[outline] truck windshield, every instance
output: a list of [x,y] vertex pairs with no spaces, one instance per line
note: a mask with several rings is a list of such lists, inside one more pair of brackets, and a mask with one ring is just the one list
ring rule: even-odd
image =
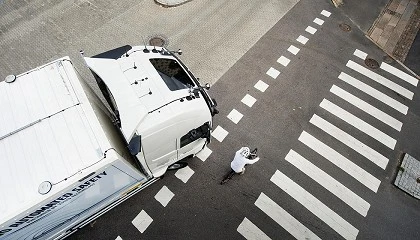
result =
[[195,85],[193,81],[176,60],[172,59],[164,58],[154,58],[150,60],[151,64],[153,65],[169,89],[173,91],[194,87]]

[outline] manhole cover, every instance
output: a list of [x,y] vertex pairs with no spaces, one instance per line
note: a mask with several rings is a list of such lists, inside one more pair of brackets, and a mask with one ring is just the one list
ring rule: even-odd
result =
[[366,66],[367,66],[372,69],[376,69],[379,68],[379,63],[375,60],[370,58],[366,58],[364,62],[365,62]]
[[339,25],[340,29],[346,32],[352,31],[351,30],[351,28],[348,24],[342,23],[340,24]]
[[156,37],[151,37],[149,40],[149,44],[152,46],[163,47],[165,46],[167,42],[166,39],[160,36],[154,36]]

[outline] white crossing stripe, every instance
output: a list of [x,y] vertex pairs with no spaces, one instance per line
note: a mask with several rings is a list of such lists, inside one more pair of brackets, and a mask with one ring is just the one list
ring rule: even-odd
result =
[[215,130],[213,131],[211,135],[220,142],[222,142],[224,139],[228,134],[228,132],[220,126],[217,126]]
[[319,25],[323,25],[324,21],[318,18],[315,18],[313,22]]
[[323,10],[322,10],[321,14],[327,17],[329,17],[331,14],[329,11]]
[[166,207],[170,200],[173,198],[175,194],[171,191],[165,186],[163,186],[160,190],[155,196],[155,199],[162,204],[163,207]]
[[249,220],[245,217],[244,219],[238,227],[237,230],[245,239],[250,240],[271,240],[271,238],[270,238],[255,225]]
[[266,73],[267,75],[275,79],[277,78],[280,73],[281,72],[271,67],[270,68]]
[[306,44],[309,39],[301,35],[295,40],[303,44],[304,46]]
[[324,131],[330,135],[343,143],[354,150],[374,163],[383,169],[385,169],[387,165],[389,160],[378,152],[361,142],[347,133],[338,128],[315,114],[310,120],[310,124],[311,123]]
[[293,45],[291,45],[287,50],[293,54],[295,55],[301,50]]
[[304,189],[278,170],[277,170],[270,180],[296,200],[320,219],[323,221],[343,237],[350,240],[355,240],[359,231],[358,229],[357,229],[320,201]]
[[417,86],[418,82],[418,79],[417,79],[402,71],[384,62],[382,62],[380,66],[380,68],[384,70],[405,81],[415,86]]
[[188,166],[185,167],[180,169],[175,173],[175,175],[176,177],[185,183],[187,182],[194,173],[194,171]]
[[281,56],[277,61],[277,62],[286,67],[290,62],[291,61],[287,58],[283,56]]
[[121,240],[123,239],[119,236],[114,240]]
[[203,161],[203,162],[207,160],[207,158],[211,155],[212,151],[213,150],[209,149],[207,146],[205,147],[198,153],[197,154],[196,156],[201,160]]
[[365,60],[368,55],[368,54],[360,50],[356,49],[354,53],[354,55],[362,59],[363,60]]
[[330,91],[339,97],[343,99],[376,118],[386,124],[390,126],[400,132],[403,124],[398,120],[382,111],[361,99],[342,89],[335,85],[334,84],[330,90]]
[[321,239],[291,215],[262,192],[254,204],[270,217],[287,231],[294,237],[297,239],[312,239],[310,240]]
[[235,109],[233,109],[227,116],[228,120],[229,119],[236,124],[241,120],[243,116],[244,115],[240,113],[240,112]]
[[313,34],[318,30],[310,26],[309,26],[304,30],[307,32],[311,34]]
[[340,107],[326,99],[324,99],[319,106],[323,108],[341,119],[356,128],[370,136],[383,144],[389,148],[394,149],[397,141],[388,135],[379,130],[366,122]]
[[365,217],[370,207],[370,204],[329,175],[296,152],[291,149],[285,158],[288,162],[292,164],[298,169],[310,177],[322,186],[344,202],[360,214]]
[[154,220],[143,210],[133,219],[132,224],[142,233],[145,231],[152,222]]
[[349,60],[346,65],[348,67],[358,72],[382,85],[411,100],[413,99],[413,97],[414,93],[404,88],[399,85],[380,75],[356,63],[351,60]]
[[253,105],[256,101],[256,99],[250,95],[248,94],[247,93],[241,101],[243,103],[249,107],[252,107]]
[[257,89],[262,92],[266,92],[264,91],[270,86],[261,80],[260,80],[253,86]]
[[298,140],[307,146],[344,171],[371,190],[376,193],[380,185],[381,181],[376,178],[362,168],[358,166],[354,163],[330,147],[317,139],[311,135],[304,131],[303,131]]
[[342,80],[363,92],[380,101],[386,104],[396,110],[406,115],[408,111],[408,107],[392,98],[375,89],[364,83],[349,75],[345,73],[341,72],[338,78]]

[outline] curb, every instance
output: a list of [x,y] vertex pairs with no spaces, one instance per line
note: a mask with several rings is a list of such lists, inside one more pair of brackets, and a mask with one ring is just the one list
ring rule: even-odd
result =
[[184,4],[193,0],[154,0],[155,3],[163,7],[167,8],[176,7]]

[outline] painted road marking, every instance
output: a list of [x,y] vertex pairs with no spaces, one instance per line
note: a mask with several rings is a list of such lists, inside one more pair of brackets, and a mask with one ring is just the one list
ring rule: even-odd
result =
[[244,115],[240,113],[240,112],[235,109],[233,109],[227,116],[228,120],[229,119],[236,124],[241,120],[243,116]]
[[165,186],[163,186],[155,196],[154,198],[164,206],[162,207],[166,207],[169,202],[174,196],[175,194],[171,191]]
[[376,178],[362,168],[357,165],[333,149],[327,145],[317,139],[308,133],[303,131],[299,138],[301,142],[325,158],[361,183],[376,193],[380,185],[381,181]]
[[266,74],[275,79],[277,78],[280,73],[281,72],[271,67],[270,68],[266,73]]
[[176,177],[185,183],[187,182],[194,173],[194,171],[188,166],[185,167],[180,169],[175,173],[175,175]]
[[256,99],[250,95],[248,94],[247,93],[241,101],[243,103],[249,107],[252,107],[253,105],[256,101]]
[[222,142],[224,139],[228,134],[228,132],[220,126],[217,126],[215,130],[213,131],[211,135],[220,142]]
[[365,60],[367,58],[368,54],[363,52],[364,51],[361,51],[357,49],[356,49],[354,53],[354,55],[362,59],[363,60]]
[[330,91],[339,97],[343,99],[376,118],[386,124],[397,130],[397,131],[401,131],[402,126],[402,122],[389,115],[359,98],[351,94],[335,85],[334,84],[330,90]]
[[297,239],[310,239],[312,240],[317,239],[321,239],[286,211],[267,196],[262,192],[256,201],[255,205],[270,217],[287,231],[293,236]]
[[291,53],[295,55],[301,50],[293,45],[291,45],[287,50]]
[[324,22],[325,21],[318,18],[315,18],[313,22],[319,25],[323,25]]
[[143,210],[133,219],[132,224],[142,233],[145,231],[152,222],[154,220]]
[[285,175],[278,170],[277,170],[270,180],[288,194],[328,225],[338,233],[346,239],[355,240],[359,231],[353,226],[312,195]]
[[380,68],[384,70],[405,81],[415,86],[417,86],[418,82],[418,79],[417,79],[402,71],[386,63],[382,62],[380,66]]
[[207,158],[211,155],[212,151],[213,150],[209,149],[207,146],[205,147],[198,153],[196,155],[199,159],[203,161],[203,162],[207,160]]
[[277,61],[277,62],[286,67],[290,62],[291,61],[287,58],[283,56],[281,56]]
[[342,72],[339,76],[338,78],[344,81],[363,92],[380,101],[384,103],[398,111],[406,115],[408,111],[408,107],[399,102],[392,98],[375,89],[351,76],[347,74]]
[[245,239],[250,240],[271,240],[271,238],[270,238],[255,225],[249,220],[246,218],[244,218],[244,219],[238,227],[237,230]]
[[123,240],[119,235],[115,240]]
[[323,10],[322,10],[321,14],[327,17],[329,17],[331,14],[329,11]]
[[374,163],[380,167],[385,170],[389,160],[378,152],[361,142],[347,133],[338,128],[315,114],[314,114],[310,120],[310,124],[311,123],[324,131],[330,135],[346,145],[354,150]]
[[309,39],[301,35],[295,40],[303,44],[304,46],[306,44]]
[[285,159],[294,166],[301,171],[310,177],[315,181],[333,194],[360,214],[365,217],[370,207],[370,204],[339,182],[335,179],[293,150],[290,150]]
[[262,92],[266,92],[264,91],[270,86],[261,80],[260,80],[253,86],[257,89]]
[[411,100],[412,100],[414,93],[404,88],[384,77],[356,63],[351,60],[349,60],[346,65],[348,67],[356,71],[373,80],[382,85]]
[[309,26],[304,30],[307,32],[311,34],[313,34],[318,30],[310,26]]
[[320,107],[323,108],[344,121],[363,132],[380,142],[389,148],[394,149],[397,141],[393,138],[359,118],[335,104],[324,98],[320,104]]

